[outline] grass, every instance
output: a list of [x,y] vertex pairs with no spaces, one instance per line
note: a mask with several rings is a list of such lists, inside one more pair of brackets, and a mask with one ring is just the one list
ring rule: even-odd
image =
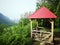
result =
[[[60,28],[56,28],[55,27],[54,32],[60,32]],[[51,31],[51,29],[47,28],[44,29],[47,31]]]
[[60,32],[60,28],[56,28],[55,27],[54,32]]

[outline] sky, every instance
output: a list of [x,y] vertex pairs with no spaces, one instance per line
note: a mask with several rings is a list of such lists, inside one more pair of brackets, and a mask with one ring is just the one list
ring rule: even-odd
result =
[[0,0],[0,13],[2,13],[6,16],[13,20],[19,20],[21,18],[21,14],[24,14],[26,12],[35,11],[36,7],[36,1],[38,0]]

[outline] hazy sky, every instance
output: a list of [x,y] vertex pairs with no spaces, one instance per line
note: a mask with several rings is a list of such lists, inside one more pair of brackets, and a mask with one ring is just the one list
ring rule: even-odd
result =
[[34,11],[36,8],[36,1],[38,0],[0,0],[0,12],[9,17],[10,19],[15,20],[19,19],[21,14],[24,14],[25,12]]

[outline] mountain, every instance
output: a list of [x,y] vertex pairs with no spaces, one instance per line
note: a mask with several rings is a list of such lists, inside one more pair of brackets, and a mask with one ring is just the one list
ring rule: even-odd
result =
[[0,14],[0,24],[2,24],[13,25],[14,22],[7,17],[2,14],[1,12]]

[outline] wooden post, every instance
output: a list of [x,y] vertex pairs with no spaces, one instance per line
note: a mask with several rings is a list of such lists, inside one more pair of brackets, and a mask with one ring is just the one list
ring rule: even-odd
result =
[[52,36],[52,40],[53,42],[53,38],[54,26],[54,21],[52,21],[51,24],[51,30]]
[[30,22],[31,32],[31,39],[32,37],[32,20],[30,18]]

